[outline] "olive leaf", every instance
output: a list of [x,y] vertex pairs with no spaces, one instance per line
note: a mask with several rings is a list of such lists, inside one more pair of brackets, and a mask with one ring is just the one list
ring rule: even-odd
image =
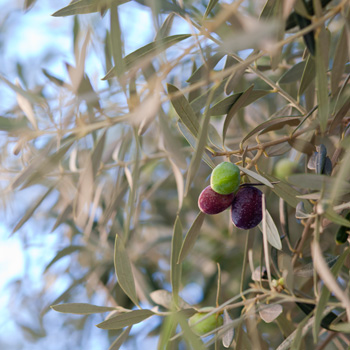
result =
[[267,305],[262,305],[262,306],[259,310],[259,314],[262,319],[267,323],[271,323],[272,322],[283,312],[283,308],[282,305],[278,304],[269,304]]
[[171,102],[181,121],[184,124],[194,137],[197,137],[200,126],[198,119],[191,106],[187,100],[184,95],[180,94],[180,90],[173,85],[167,83],[168,94],[171,95],[175,94],[179,95],[175,97],[171,97]]
[[249,97],[255,85],[251,85],[247,90],[242,93],[230,108],[225,119],[223,129],[222,137],[224,142],[229,124],[232,119],[238,110],[242,107]]
[[[172,309],[174,305],[173,304],[173,298],[172,293],[166,290],[156,290],[151,293],[150,292],[150,297],[154,303],[155,303],[162,306],[167,309]],[[185,302],[182,298],[178,297],[178,304],[181,309],[185,309],[190,308],[192,306]]]
[[[138,305],[138,301],[136,293],[135,284],[132,270],[130,261],[126,251],[121,237],[117,234],[115,238],[114,264],[117,277],[118,277],[118,283],[125,293],[132,301],[136,305]],[[110,328],[113,329],[118,329],[116,328]],[[134,324],[132,323],[127,325]]]
[[[269,212],[266,209],[266,227],[267,239],[270,244],[270,245],[279,250],[283,249],[282,248],[282,244],[278,230]],[[262,222],[258,226],[261,232],[263,232]]]
[[[179,34],[157,40],[146,45],[129,54],[123,58],[123,64],[126,70],[130,69],[132,67],[137,63],[148,57],[152,57],[156,55],[179,42],[186,39],[192,35],[186,34]],[[116,76],[116,69],[114,66],[101,80],[107,80],[112,78]]]
[[[222,343],[225,348],[229,348],[231,345],[233,341],[234,337],[234,328],[232,327],[225,332],[222,339]],[[224,321],[223,323],[224,327],[232,323],[232,319],[231,319],[229,314],[227,310],[225,309],[224,308],[223,317]]]
[[339,89],[339,85],[343,72],[344,72],[346,63],[349,58],[348,43],[345,25],[344,26],[339,37],[335,51],[334,56],[333,66],[331,72],[331,87],[332,95],[335,96]]
[[81,14],[85,14],[97,12],[100,12],[107,9],[112,5],[119,5],[127,2],[131,0],[73,0],[69,5],[55,12],[52,16],[57,17],[69,16],[74,15]]
[[179,256],[181,248],[182,242],[182,227],[181,222],[179,216],[177,216],[174,225],[173,236],[171,246],[171,271],[170,269],[171,280],[173,299],[177,306],[179,302],[179,294],[181,279],[182,268],[181,264],[178,264]]
[[187,233],[183,242],[181,248],[179,255],[178,263],[184,262],[183,261],[189,253],[193,247],[196,241],[198,236],[205,217],[205,213],[199,212]]
[[[209,113],[211,116],[215,116],[227,114],[233,106],[243,94],[245,92],[240,92],[227,97],[222,100],[218,102],[212,107],[209,109]],[[265,96],[270,93],[271,93],[271,91],[265,90],[254,90],[249,93],[249,95],[242,105],[240,106],[241,108],[249,105],[255,101]]]
[[300,123],[300,119],[299,115],[294,117],[279,117],[271,119],[268,120],[260,124],[248,133],[242,140],[240,144],[241,149],[244,143],[244,142],[257,133],[263,131],[267,132],[273,130],[277,130],[285,126],[286,125],[295,126],[299,124]]
[[307,88],[315,78],[316,70],[315,62],[314,58],[311,55],[307,58],[306,63],[301,80],[300,86],[299,87],[298,96],[300,96],[304,93]]
[[111,318],[96,325],[99,329],[100,328],[108,330],[115,330],[130,326],[141,322],[150,317],[154,315],[154,313],[150,310],[144,309],[142,310],[136,310],[123,313]]
[[128,326],[116,339],[111,345],[108,350],[119,350],[128,337],[131,330],[132,326]]
[[191,75],[189,79],[187,79],[187,82],[192,84],[193,83],[198,81],[204,78],[204,80],[209,73],[218,63],[226,54],[222,52],[217,52],[206,60],[206,63],[201,66]]
[[301,79],[303,73],[305,68],[306,62],[307,61],[302,61],[297,63],[284,73],[278,81],[279,84],[288,84],[293,83]]
[[[319,331],[320,327],[321,324],[325,322],[322,318],[324,310],[325,310],[326,306],[331,294],[331,292],[328,288],[324,287],[323,286],[319,300],[316,306],[315,315],[315,321],[313,329],[314,340],[318,338]],[[348,249],[344,251],[340,257],[335,257],[337,258],[334,263],[334,265],[331,269],[332,275],[337,276],[344,263],[345,259],[348,255],[349,253],[349,249]],[[322,325],[325,326],[325,324]]]
[[[318,114],[320,125],[321,132],[323,133],[326,131],[327,123],[329,116],[329,106],[328,91],[327,68],[329,68],[325,66],[324,60],[321,54],[317,54],[315,58],[316,62],[316,77],[317,97],[319,113]],[[321,41],[319,36],[317,42],[317,46],[319,53],[321,50]],[[328,59],[327,62],[328,65]]]
[[46,265],[45,269],[44,273],[45,272],[56,262],[62,258],[67,256],[73,253],[73,252],[82,251],[86,250],[86,247],[79,245],[71,245],[67,247],[66,247],[59,251],[51,261]]
[[251,170],[237,165],[238,168],[247,175],[251,177],[265,185],[271,188],[274,188],[274,185],[267,179],[263,176],[259,174],[258,174]]
[[75,314],[86,315],[96,313],[102,313],[117,310],[113,307],[98,306],[85,303],[65,303],[67,304],[63,304],[53,305],[51,307],[52,309],[58,312],[65,313],[70,313]]

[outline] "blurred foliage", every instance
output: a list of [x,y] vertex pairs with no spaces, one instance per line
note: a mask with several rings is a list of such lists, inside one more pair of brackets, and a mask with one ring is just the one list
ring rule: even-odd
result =
[[[16,94],[17,100],[0,117],[4,206],[10,203],[10,195],[35,189],[37,194],[13,228],[13,234],[41,221],[52,224],[45,234],[55,233],[66,244],[57,248],[57,255],[42,269],[47,282],[36,298],[45,302],[35,307],[39,326],[27,327],[33,338],[45,336],[44,316],[53,309],[59,312],[84,315],[78,319],[66,314],[66,326],[83,337],[92,326],[89,314],[110,312],[97,326],[108,332],[112,349],[118,349],[146,330],[148,337],[157,337],[157,349],[306,349],[342,349],[350,345],[349,265],[347,232],[350,226],[347,214],[350,207],[349,136],[350,80],[350,3],[346,0],[196,1],[139,0],[130,2],[129,6],[141,6],[152,17],[154,26],[144,30],[156,33],[154,40],[126,55],[128,35],[121,24],[121,7],[129,1],[109,0],[75,0],[54,12],[54,17],[75,16],[72,34],[75,64],[64,62],[69,79],[42,67],[42,75],[29,85],[25,83],[26,70],[22,66],[17,82],[1,74],[1,83]],[[226,159],[239,164],[244,181],[259,185],[267,199],[261,228],[245,231],[233,227],[228,211],[212,216],[198,214],[197,196],[208,183],[212,167]],[[187,319],[201,310],[208,317],[223,314],[223,323],[200,337]],[[274,165],[284,157],[294,162],[293,174],[282,180],[274,178]],[[93,52],[97,52],[105,73],[98,77],[109,84],[99,89],[95,68],[85,63]],[[48,300],[46,295],[63,276],[69,276],[70,283],[55,300]],[[202,294],[194,305],[188,300],[193,284],[200,286]],[[40,1],[24,1],[24,10],[34,11]],[[64,269],[53,269],[62,258],[70,260]],[[83,301],[76,298],[81,287],[87,292]],[[93,306],[97,294],[104,304]],[[336,241],[336,233],[340,228],[343,236]],[[109,28],[105,31],[102,21],[108,20]],[[98,17],[84,17],[92,13],[100,13]]]

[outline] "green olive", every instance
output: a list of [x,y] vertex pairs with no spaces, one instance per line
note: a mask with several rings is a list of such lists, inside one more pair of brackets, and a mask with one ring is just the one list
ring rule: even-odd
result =
[[211,182],[211,188],[216,192],[220,194],[225,195],[235,192],[238,188],[241,180],[240,175],[240,171],[238,167],[234,164],[230,162],[223,162],[215,167],[212,172],[211,177],[210,184]]
[[285,158],[281,159],[276,163],[274,171],[276,177],[283,180],[287,178],[290,175],[296,170],[297,164],[289,159]]
[[196,333],[200,335],[203,335],[223,325],[223,319],[221,315],[219,317],[215,314],[210,315],[209,317],[202,321],[194,325],[198,321],[206,315],[209,313],[204,312],[201,313],[197,313],[193,315],[193,316],[189,318],[189,324],[190,326],[195,325],[193,327],[192,330]]

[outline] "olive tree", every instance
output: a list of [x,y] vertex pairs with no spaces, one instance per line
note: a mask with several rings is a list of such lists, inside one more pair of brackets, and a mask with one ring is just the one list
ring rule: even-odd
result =
[[[75,319],[70,314],[84,315],[71,333],[96,327],[88,321],[98,313],[102,319],[95,325],[109,336],[111,349],[127,348],[141,331],[156,339],[157,349],[306,349],[340,349],[350,345],[349,253],[350,163],[349,121],[350,95],[350,3],[346,0],[270,0],[264,1],[172,0],[75,0],[53,13],[55,17],[74,16],[73,38],[76,64],[66,64],[67,80],[52,70],[43,69],[34,89],[29,89],[2,76],[1,81],[17,94],[17,103],[0,118],[0,127],[6,140],[2,145],[2,173],[6,173],[6,191],[15,194],[36,188],[36,197],[13,227],[13,233],[41,221],[51,224],[42,235],[55,234],[64,242],[48,265],[43,267],[44,277],[69,275],[71,283],[55,300],[45,300],[39,317],[59,311],[68,323]],[[130,52],[127,32],[123,26],[123,6],[129,6],[128,21],[137,23],[133,8],[142,9],[152,17],[153,25],[140,34],[152,33],[154,39]],[[91,64],[86,64],[92,52],[96,53],[104,72],[97,77]],[[51,270],[63,259],[69,259],[69,265],[58,273]],[[25,1],[26,10],[35,11],[35,1]],[[194,290],[201,295],[192,302],[189,296]],[[100,306],[92,303],[96,295],[102,296]],[[49,282],[41,294],[42,299],[50,288]],[[85,297],[79,298],[81,288],[85,290]]]

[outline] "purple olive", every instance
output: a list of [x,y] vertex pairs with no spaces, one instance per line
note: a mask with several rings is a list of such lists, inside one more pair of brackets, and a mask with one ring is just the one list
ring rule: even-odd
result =
[[245,230],[253,228],[261,222],[262,218],[262,192],[258,189],[254,187],[250,186],[246,186],[241,188],[236,194],[231,207],[231,216],[233,224],[237,227]]
[[217,214],[227,209],[231,205],[234,198],[234,194],[232,193],[225,195],[220,194],[215,192],[209,185],[202,191],[198,199],[198,205],[200,210],[204,213],[212,215],[213,214]]

